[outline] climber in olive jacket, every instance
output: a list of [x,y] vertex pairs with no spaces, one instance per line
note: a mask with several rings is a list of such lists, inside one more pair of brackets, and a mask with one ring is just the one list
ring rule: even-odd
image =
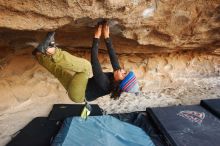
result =
[[[48,32],[47,36],[43,42],[33,51],[33,55],[35,55],[39,63],[45,67],[49,71],[60,81],[66,90],[71,100],[75,102],[83,102],[85,99],[89,101],[93,100],[101,96],[111,93],[111,98],[118,98],[122,91],[129,92],[139,92],[139,89],[135,75],[132,71],[128,72],[121,68],[119,65],[117,57],[112,45],[111,39],[109,37],[109,27],[106,21],[105,21],[98,24],[95,33],[92,46],[91,53],[91,63],[85,59],[74,56],[65,51],[61,50],[62,49],[56,47],[54,41],[55,32]],[[113,69],[113,72],[104,73],[99,62],[98,57],[98,46],[102,32],[103,32],[105,42],[108,52]],[[91,70],[93,73],[93,77],[89,78],[91,75]]]

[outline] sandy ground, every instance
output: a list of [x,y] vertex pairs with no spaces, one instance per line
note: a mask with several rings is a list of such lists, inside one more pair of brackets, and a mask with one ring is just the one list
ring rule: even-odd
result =
[[[14,134],[34,118],[40,116],[48,116],[53,104],[60,103],[69,103],[74,104],[68,97],[65,90],[56,78],[55,78],[47,71],[37,63],[27,51],[21,52],[12,55],[7,59],[1,60],[0,81],[0,134],[0,145],[3,146],[9,141],[10,141]],[[146,107],[153,107],[185,104],[197,104],[201,99],[214,98],[220,98],[220,76],[209,76],[201,78],[195,77],[188,78],[184,77],[180,77],[172,81],[169,85],[165,86],[159,83],[157,84],[146,86],[149,82],[145,80],[139,80],[143,93],[138,96],[132,95],[134,94],[123,93],[119,100],[110,99],[109,95],[102,97],[91,103],[97,103],[102,109],[108,113],[115,113],[137,111],[146,109]]]

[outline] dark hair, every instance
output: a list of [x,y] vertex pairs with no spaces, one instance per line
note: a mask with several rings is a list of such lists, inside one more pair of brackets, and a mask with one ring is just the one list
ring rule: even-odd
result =
[[114,81],[113,84],[111,95],[110,97],[116,100],[117,99],[119,98],[122,92],[121,88],[120,90],[120,85],[121,81]]

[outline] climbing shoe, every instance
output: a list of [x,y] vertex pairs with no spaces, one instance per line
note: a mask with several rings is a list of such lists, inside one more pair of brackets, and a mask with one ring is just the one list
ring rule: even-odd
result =
[[54,41],[55,42],[54,38],[55,32],[48,32],[46,37],[37,47],[33,52],[36,52],[37,51],[45,54],[48,47],[50,46],[51,47],[55,46],[55,45]]

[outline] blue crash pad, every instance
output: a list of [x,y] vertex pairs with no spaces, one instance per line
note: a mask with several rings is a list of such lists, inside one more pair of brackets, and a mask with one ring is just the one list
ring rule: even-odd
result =
[[72,117],[65,119],[65,120],[59,132],[53,141],[52,146],[69,146],[73,145],[82,146],[154,146],[154,145],[149,136],[140,128],[125,122],[123,122],[113,117],[108,115],[103,115],[105,116],[91,116],[86,120],[84,120],[79,117]]

